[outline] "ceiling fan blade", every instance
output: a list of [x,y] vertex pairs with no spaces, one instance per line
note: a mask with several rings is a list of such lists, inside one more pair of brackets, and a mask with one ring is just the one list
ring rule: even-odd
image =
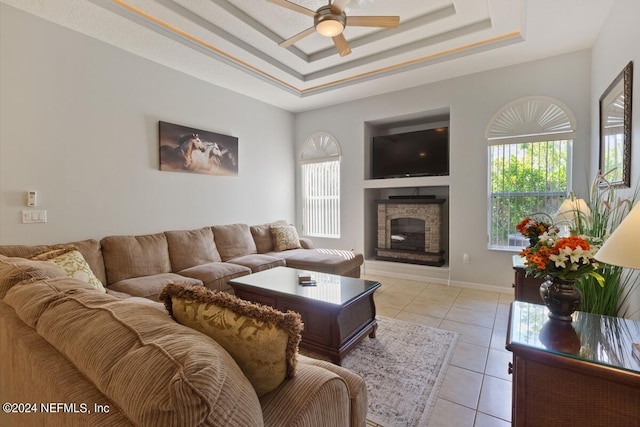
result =
[[332,4],[331,3],[331,8],[332,12],[338,14],[342,13],[350,1],[351,0],[334,0]]
[[342,33],[332,38],[335,46],[338,52],[341,57],[345,56],[351,53],[351,50],[343,34]]
[[299,5],[286,0],[266,0],[275,4],[293,11],[304,14],[311,17],[315,17],[316,13],[315,11],[309,9]]
[[279,46],[284,47],[288,47],[292,45],[303,38],[315,32],[315,27],[311,27],[309,28],[308,28],[288,39],[283,41],[284,42],[279,43]]
[[399,16],[347,16],[346,21],[347,26],[358,26],[373,27],[394,28],[399,25]]

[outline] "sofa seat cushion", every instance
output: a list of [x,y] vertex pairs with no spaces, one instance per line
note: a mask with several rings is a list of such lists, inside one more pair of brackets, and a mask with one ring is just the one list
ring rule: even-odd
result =
[[38,280],[48,278],[63,277],[67,277],[67,273],[55,264],[43,261],[33,261],[18,257],[8,257],[0,254],[0,299],[3,299],[8,291],[14,286],[20,282]]
[[273,240],[270,228],[273,226],[287,226],[288,222],[284,220],[279,220],[272,223],[250,226],[250,231],[252,235],[257,249],[257,253],[263,254],[269,252],[274,251]]
[[252,272],[254,273],[276,267],[281,266],[287,265],[284,259],[264,254],[252,254],[230,259],[228,262],[245,266],[251,269]]
[[227,282],[237,277],[246,275],[251,273],[250,268],[236,264],[224,262],[215,262],[196,266],[177,272],[182,276],[201,281],[206,288],[217,291],[223,291],[233,293],[233,289]]
[[100,241],[102,248],[108,285],[127,279],[172,272],[167,241],[164,232],[146,235],[132,236],[107,236]]
[[248,225],[244,224],[231,224],[229,225],[216,225],[212,227],[215,242],[219,252],[223,261],[245,255],[257,253],[257,249]]
[[255,389],[258,397],[275,390],[285,379],[294,377],[297,360],[297,353],[303,327],[300,315],[291,311],[284,313],[271,307],[249,302],[223,292],[215,292],[205,288],[176,283],[166,286],[160,297],[173,317],[180,323],[195,329],[212,338],[228,351],[240,367]]
[[300,269],[304,269],[338,275],[345,275],[359,269],[364,261],[363,255],[352,251],[318,248],[320,249],[295,249],[279,252],[272,252],[271,255],[285,259],[287,267]]
[[70,278],[44,280],[28,285],[16,285],[7,294],[5,301],[25,323],[33,327],[44,339],[61,353],[110,400],[123,410],[134,424],[142,426],[198,425],[259,426],[263,424],[260,404],[253,388],[229,354],[213,340],[175,322],[157,309],[89,290],[87,285]]
[[178,231],[169,231],[165,232],[168,244],[169,255],[173,272],[177,272],[194,266],[221,261],[221,257],[214,242],[213,233],[210,227],[200,228],[202,229]]
[[107,286],[109,289],[131,295],[131,296],[147,298],[158,302],[158,296],[166,284],[177,282],[187,282],[196,285],[203,285],[201,280],[190,278],[173,273],[165,273],[147,276],[125,279]]

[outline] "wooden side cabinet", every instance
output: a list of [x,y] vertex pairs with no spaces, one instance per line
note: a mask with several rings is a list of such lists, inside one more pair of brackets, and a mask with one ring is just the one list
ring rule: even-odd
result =
[[512,426],[564,427],[569,426],[609,427],[614,426],[640,426],[640,360],[633,355],[632,343],[640,343],[640,322],[624,319],[578,312],[573,315],[573,322],[565,322],[549,319],[546,306],[516,301],[511,306],[508,326],[506,348],[513,353],[513,362],[510,367],[513,377],[513,401]]
[[539,293],[540,286],[544,281],[544,279],[531,277],[527,277],[524,267],[523,259],[517,255],[513,256],[514,281],[513,285],[514,289],[514,299],[517,301],[522,301],[537,304],[542,304],[543,302]]

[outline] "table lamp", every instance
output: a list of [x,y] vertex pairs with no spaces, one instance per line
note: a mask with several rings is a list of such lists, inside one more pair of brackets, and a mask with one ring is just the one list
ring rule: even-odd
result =
[[638,242],[640,242],[640,203],[634,207],[604,243],[594,256],[597,261],[612,265],[636,269],[640,269],[640,255],[638,255]]
[[571,193],[570,197],[566,198],[561,205],[553,218],[554,222],[559,225],[568,225],[571,230],[574,231],[582,229],[582,223],[591,216],[591,211],[584,199],[577,198]]

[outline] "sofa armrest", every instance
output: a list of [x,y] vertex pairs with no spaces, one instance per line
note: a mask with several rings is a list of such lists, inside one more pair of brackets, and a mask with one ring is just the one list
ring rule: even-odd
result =
[[347,383],[338,375],[322,367],[309,364],[298,363],[295,375],[281,384],[278,388],[260,398],[260,402],[263,412],[264,426],[288,426],[292,425],[313,427],[340,426],[350,426],[350,397]]
[[300,237],[299,240],[302,248],[305,249],[314,249],[314,246],[312,240],[308,238],[302,237]]
[[344,380],[347,385],[350,401],[350,426],[365,426],[368,406],[368,398],[366,384],[360,375],[352,371],[337,365],[324,361],[315,359],[301,355],[299,355],[299,366],[304,365],[310,365],[320,367],[330,371],[338,375]]

